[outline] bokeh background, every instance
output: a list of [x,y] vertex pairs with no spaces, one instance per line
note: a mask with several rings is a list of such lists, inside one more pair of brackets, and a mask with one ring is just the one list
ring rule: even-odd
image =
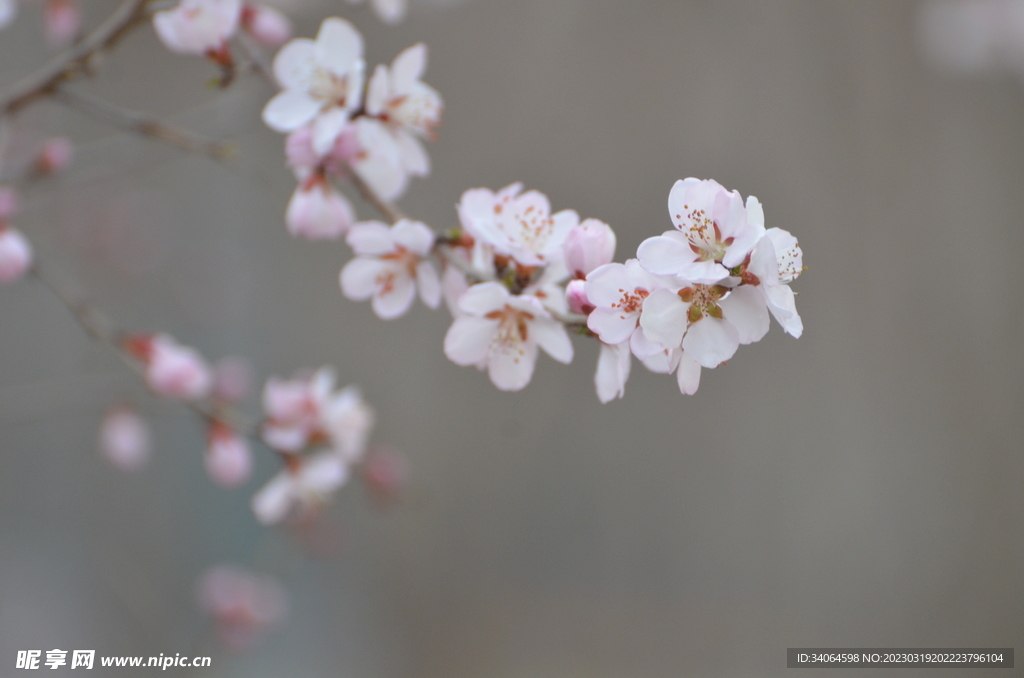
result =
[[[263,378],[330,363],[377,408],[375,439],[404,451],[414,471],[405,506],[382,514],[358,486],[347,487],[317,532],[298,536],[257,526],[247,507],[250,494],[275,471],[267,454],[246,489],[227,493],[209,483],[202,470],[203,430],[178,406],[153,401],[114,357],[87,339],[46,289],[28,280],[0,291],[0,675],[12,675],[17,649],[96,649],[98,654],[213,654],[213,666],[193,675],[265,677],[570,678],[786,675],[786,647],[1024,647],[1024,498],[1024,321],[1020,269],[1024,245],[1024,87],[1010,71],[959,76],[928,65],[917,39],[919,3],[876,0],[532,0],[421,1],[398,27],[384,26],[366,7],[340,2],[291,3],[298,35],[312,35],[326,14],[349,16],[364,33],[371,67],[419,40],[430,45],[427,81],[442,93],[447,107],[430,179],[414,181],[401,207],[439,229],[455,225],[454,205],[465,188],[523,182],[548,194],[553,205],[605,220],[618,232],[620,261],[644,239],[670,227],[665,200],[675,179],[708,176],[763,201],[768,223],[798,235],[808,269],[795,286],[806,333],[796,341],[778,329],[704,377],[695,397],[680,396],[673,379],[635,368],[623,400],[600,406],[591,385],[598,347],[582,340],[568,368],[542,357],[531,385],[519,394],[500,393],[478,372],[449,363],[440,350],[449,317],[421,307],[387,324],[339,293],[336,274],[349,255],[346,246],[292,240],[282,216],[294,183],[282,160],[282,138],[261,125],[258,111],[272,92],[252,77],[222,93],[205,86],[213,67],[163,50],[148,27],[129,37],[80,88],[237,145],[239,154],[227,167],[128,135],[48,102],[18,117],[10,158],[52,132],[67,133],[80,145],[73,169],[27,193],[18,222],[53,277],[131,330],[166,330],[211,358],[244,354]],[[250,653],[219,651],[195,602],[195,578],[218,562],[236,562],[280,577],[292,594],[291,620]],[[111,402],[136,401],[155,428],[156,453],[144,472],[127,476],[101,461],[94,443],[100,418]],[[0,81],[10,83],[46,58],[35,7],[25,7],[19,22],[0,35]],[[86,21],[96,23],[114,3],[89,0]]]

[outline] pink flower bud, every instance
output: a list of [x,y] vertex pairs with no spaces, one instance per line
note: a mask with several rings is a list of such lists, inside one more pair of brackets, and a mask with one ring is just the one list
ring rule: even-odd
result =
[[196,400],[205,397],[210,391],[212,384],[212,375],[210,369],[198,352],[191,348],[179,345],[174,339],[166,335],[157,335],[152,337],[135,340],[145,353],[146,365],[145,380],[152,391],[161,396],[185,400]]
[[63,170],[71,163],[74,153],[74,149],[71,141],[64,137],[52,137],[46,141],[35,159],[35,169],[40,174],[47,175],[54,174]]
[[268,47],[276,47],[282,44],[292,36],[292,26],[286,15],[271,7],[253,3],[245,3],[242,10],[241,21],[242,26],[258,42]]
[[323,181],[315,181],[310,187],[298,186],[288,205],[286,213],[286,224],[290,233],[295,237],[301,236],[311,240],[337,239],[346,233],[354,221],[354,212],[347,199]]
[[52,47],[62,47],[67,45],[81,32],[82,18],[77,0],[47,0],[44,11],[44,20],[45,32],[47,40]]
[[571,312],[579,314],[589,315],[595,308],[588,300],[584,287],[586,281],[577,279],[569,282],[566,287],[566,302]]
[[211,428],[205,463],[205,467],[210,478],[217,484],[226,488],[234,488],[244,483],[250,476],[252,469],[252,453],[247,441],[230,428],[221,424],[216,424]]
[[138,470],[145,465],[151,454],[151,435],[148,425],[135,411],[126,407],[119,407],[111,410],[106,414],[101,424],[99,436],[99,448],[101,453],[112,465],[123,471],[130,472]]
[[564,252],[565,262],[572,275],[578,279],[582,279],[593,270],[602,265],[611,263],[614,257],[616,245],[616,237],[612,229],[605,223],[596,219],[587,219],[571,230],[564,243]]
[[317,168],[321,160],[314,150],[312,144],[312,125],[305,125],[287,135],[285,145],[285,152],[287,165],[296,175],[300,179],[305,179]]
[[13,188],[4,186],[0,188],[0,222],[10,219],[16,213],[18,206],[18,201],[17,194]]
[[234,403],[245,399],[251,391],[253,379],[252,367],[245,359],[237,357],[227,357],[218,362],[214,370],[214,379],[213,394],[215,398],[223,402]]
[[199,581],[198,594],[200,607],[214,618],[222,641],[230,648],[238,651],[255,645],[269,628],[282,622],[288,615],[288,594],[273,577],[254,574],[230,565],[219,565],[206,571]]
[[21,278],[30,268],[32,261],[32,247],[28,240],[16,229],[0,225],[0,284],[11,283]]

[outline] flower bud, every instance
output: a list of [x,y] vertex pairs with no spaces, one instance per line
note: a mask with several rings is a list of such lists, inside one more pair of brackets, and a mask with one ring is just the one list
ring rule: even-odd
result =
[[242,8],[241,21],[242,27],[259,43],[268,47],[277,47],[292,37],[292,26],[286,15],[271,7],[253,3],[245,3]]
[[44,10],[44,27],[47,40],[50,45],[57,48],[68,45],[79,34],[82,24],[82,16],[77,0],[47,0]]
[[71,141],[64,137],[52,137],[46,141],[35,159],[35,170],[42,175],[49,175],[57,173],[63,170],[71,163],[74,153],[74,149]]
[[101,424],[99,436],[99,449],[104,458],[117,468],[123,471],[130,472],[138,470],[145,465],[151,454],[151,436],[148,424],[133,410],[126,407],[118,407],[108,411]]
[[252,453],[248,442],[233,430],[222,424],[215,424],[211,427],[207,451],[204,461],[206,470],[210,478],[217,484],[226,488],[234,488],[244,483],[250,476],[252,469]]
[[345,197],[321,180],[308,187],[298,185],[288,205],[286,213],[286,224],[290,233],[294,236],[301,236],[311,240],[337,239],[346,233],[354,221],[354,215],[351,205]]
[[602,265],[611,263],[614,257],[616,245],[616,237],[610,226],[598,219],[586,219],[570,231],[564,245],[564,252],[565,262],[571,274],[578,279],[582,279],[593,270]]
[[166,335],[158,335],[147,338],[133,340],[143,353],[146,364],[145,381],[156,395],[184,400],[196,400],[205,397],[210,391],[212,384],[212,375],[210,369],[198,352],[191,348],[179,345],[174,339]]
[[32,247],[28,240],[16,229],[0,225],[0,284],[11,283],[21,278],[30,268],[32,261]]
[[566,302],[571,312],[578,314],[589,315],[595,308],[589,301],[586,294],[584,286],[586,281],[582,280],[571,280],[566,287]]

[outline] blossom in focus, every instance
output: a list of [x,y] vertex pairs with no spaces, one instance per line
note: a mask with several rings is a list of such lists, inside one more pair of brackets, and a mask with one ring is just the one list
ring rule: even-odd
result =
[[376,315],[384,320],[400,317],[410,308],[417,289],[424,304],[431,308],[437,308],[441,299],[441,288],[437,273],[428,256],[434,244],[434,233],[422,222],[402,219],[390,227],[381,222],[373,221],[357,224],[348,232],[347,241],[357,256],[346,264],[340,274],[340,285],[345,296],[356,301],[362,301],[372,297],[372,307]]
[[431,139],[439,123],[443,105],[440,95],[432,88],[419,80],[426,67],[427,48],[425,44],[419,43],[405,50],[395,57],[390,68],[382,64],[377,66],[369,82],[366,99],[366,114],[384,122],[396,145],[404,167],[409,175],[424,176],[429,173],[429,157],[416,137]]
[[186,400],[196,400],[206,397],[210,392],[213,382],[212,372],[206,362],[195,349],[180,345],[169,335],[138,335],[127,339],[127,349],[145,363],[144,378],[148,386],[155,394],[165,397]]
[[[615,345],[631,340],[638,327],[646,300],[654,291],[668,287],[674,283],[671,279],[653,275],[641,266],[638,260],[631,259],[622,264],[614,263],[599,267],[588,274],[584,287],[589,303],[594,307],[587,320],[587,326],[604,344]],[[644,355],[638,354],[637,358],[644,359]]]
[[251,473],[253,464],[251,448],[245,438],[224,424],[216,423],[210,428],[208,443],[204,463],[208,476],[217,484],[226,488],[238,487],[248,479]]
[[557,361],[568,364],[573,358],[573,348],[564,326],[550,315],[537,297],[530,295],[513,295],[499,282],[488,282],[474,285],[462,295],[459,301],[461,315],[455,319],[444,338],[444,352],[449,359],[460,365],[472,365],[487,369],[492,383],[501,390],[512,391],[520,390],[528,384],[532,376],[539,347]]
[[266,525],[279,523],[294,512],[303,513],[316,510],[327,502],[333,493],[348,481],[349,467],[345,460],[332,452],[319,452],[308,455],[298,455],[252,497],[251,507],[258,521]]
[[80,33],[82,22],[81,11],[77,0],[47,0],[44,9],[44,27],[47,40],[52,47],[63,47],[70,43]]
[[275,8],[256,3],[244,2],[241,9],[240,21],[242,28],[261,44],[268,47],[277,47],[292,37],[292,26],[288,17]]
[[230,63],[227,51],[227,43],[238,27],[242,7],[241,0],[182,0],[172,9],[156,12],[153,17],[153,23],[156,34],[166,47],[172,51],[185,54],[204,55],[225,63]]
[[19,280],[31,267],[33,256],[33,251],[30,243],[21,232],[14,228],[0,223],[0,284],[7,284]]
[[102,421],[99,434],[99,449],[104,458],[120,470],[131,472],[142,468],[150,458],[152,447],[152,438],[148,424],[132,409],[125,407],[116,407],[107,412]]
[[729,276],[729,270],[741,264],[756,243],[764,234],[764,215],[759,201],[751,195],[745,204],[737,191],[730,192],[715,181],[689,178],[676,182],[671,190],[668,202],[669,212],[677,230],[645,240],[638,249],[637,257],[644,268],[653,273],[661,275],[676,275],[689,282],[713,285]]
[[570,312],[583,315],[587,315],[593,311],[595,307],[590,302],[586,294],[585,285],[585,280],[574,279],[568,282],[565,289],[565,298],[567,306]]
[[[406,10],[407,0],[370,0],[370,5],[373,10],[381,20],[387,23],[396,23],[404,17]],[[363,2],[363,0],[348,0],[353,4],[358,4]]]
[[783,229],[771,228],[754,249],[744,272],[744,281],[759,291],[762,295],[768,309],[787,333],[797,338],[802,335],[802,321],[795,307],[795,293],[787,286],[802,272],[802,251],[795,237]]
[[551,215],[548,197],[535,190],[520,194],[523,185],[516,183],[495,192],[485,188],[471,189],[464,192],[457,207],[461,225],[473,238],[481,240],[494,247],[495,252],[511,257],[524,266],[536,266],[564,259],[562,248],[568,235],[579,222],[578,214],[572,210],[563,210]]
[[592,271],[600,266],[611,263],[614,258],[616,243],[616,236],[609,225],[599,220],[591,218],[583,221],[569,232],[564,243],[564,256],[566,267],[575,279],[583,279]]
[[312,146],[320,156],[327,153],[348,121],[350,113],[358,109],[361,103],[364,64],[362,37],[352,24],[341,18],[333,17],[323,20],[315,41],[307,38],[299,38],[289,41],[275,56],[273,63],[274,74],[283,89],[266,104],[262,116],[268,126],[279,132],[291,132],[308,123],[313,122]]
[[354,211],[348,199],[334,188],[322,176],[316,175],[297,186],[287,206],[285,217],[286,226],[290,234],[296,237],[304,237],[310,240],[331,240],[339,238],[348,231],[355,219]]
[[232,650],[241,650],[253,646],[269,629],[283,621],[288,615],[288,596],[277,580],[269,576],[254,574],[232,565],[218,565],[207,570],[200,579],[198,587],[199,604],[202,610],[213,617],[216,623],[219,635],[223,643]]

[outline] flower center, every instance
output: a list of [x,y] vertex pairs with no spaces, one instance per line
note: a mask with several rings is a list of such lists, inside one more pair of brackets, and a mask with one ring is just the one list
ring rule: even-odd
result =
[[[684,219],[680,214],[675,215],[676,222],[684,222],[679,228],[688,238],[692,251],[703,261],[720,261],[724,258],[728,246],[732,244],[733,238],[722,239],[721,232],[716,222],[702,209],[694,208],[687,213]],[[684,205],[684,209],[690,209],[688,205]],[[688,220],[689,226],[684,225]]]
[[492,353],[496,350],[504,354],[515,354],[514,362],[518,362],[520,357],[524,355],[525,351],[523,346],[528,338],[528,321],[532,321],[536,317],[528,312],[506,305],[503,309],[490,312],[484,316],[489,319],[496,319],[500,320],[499,326],[490,345]]
[[337,105],[344,108],[349,88],[348,75],[341,76],[318,65],[314,70],[310,82],[308,92],[311,97],[325,102],[326,107]]
[[688,319],[690,323],[696,323],[705,316],[721,319],[723,315],[721,308],[717,302],[728,293],[729,289],[721,285],[710,285],[697,284],[682,289],[677,293],[684,302],[691,304],[688,310]]
[[638,287],[632,291],[628,291],[623,289],[618,290],[621,296],[618,302],[611,304],[611,308],[618,308],[623,315],[620,315],[620,319],[625,319],[627,314],[637,314],[641,312],[644,300],[650,295],[649,291]]

